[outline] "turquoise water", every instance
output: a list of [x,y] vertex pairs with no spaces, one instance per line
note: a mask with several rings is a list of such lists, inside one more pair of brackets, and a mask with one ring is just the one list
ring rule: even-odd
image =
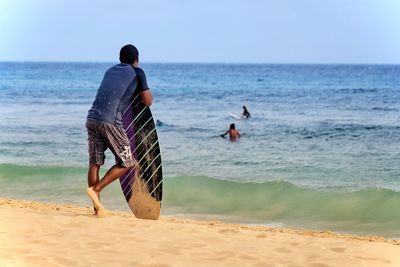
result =
[[[158,128],[162,153],[165,178],[162,214],[237,222],[333,230],[344,232],[400,237],[400,65],[296,65],[184,64],[142,64],[156,99],[152,107],[155,118],[164,123]],[[112,63],[22,63],[2,62],[0,68],[0,196],[84,205],[88,207],[90,203],[85,194],[87,157],[85,118],[103,74]],[[117,182],[104,191],[102,199],[108,208],[128,210]],[[219,137],[233,121],[244,136],[240,141],[233,143]],[[242,105],[246,105],[252,114],[251,120],[232,120],[227,113],[240,114]],[[112,155],[108,153],[106,168],[113,163]]]

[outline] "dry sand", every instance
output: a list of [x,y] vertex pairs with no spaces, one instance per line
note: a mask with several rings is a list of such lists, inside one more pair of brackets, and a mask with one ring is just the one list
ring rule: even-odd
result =
[[161,216],[159,220],[138,220],[130,213],[110,212],[108,217],[98,219],[92,215],[91,209],[67,205],[59,205],[0,198],[0,266],[144,266],[321,266],[400,266],[400,242],[376,237],[361,237],[335,234],[330,232],[307,231],[229,224],[218,222],[187,220]]

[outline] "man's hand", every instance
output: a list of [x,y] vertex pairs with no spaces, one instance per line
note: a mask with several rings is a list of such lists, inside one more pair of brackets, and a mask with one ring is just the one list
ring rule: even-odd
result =
[[145,90],[147,91],[143,91],[139,93],[141,98],[142,103],[147,106],[150,106],[152,104],[153,98],[152,92],[149,90]]

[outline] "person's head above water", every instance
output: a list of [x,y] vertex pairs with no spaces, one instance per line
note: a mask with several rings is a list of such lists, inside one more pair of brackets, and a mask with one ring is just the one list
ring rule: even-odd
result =
[[233,123],[230,124],[230,129],[232,130],[233,129],[234,131],[235,127],[235,124]]
[[139,54],[138,49],[134,46],[130,44],[123,46],[120,51],[120,55],[119,59],[121,63],[132,64],[134,64],[135,61],[138,61]]

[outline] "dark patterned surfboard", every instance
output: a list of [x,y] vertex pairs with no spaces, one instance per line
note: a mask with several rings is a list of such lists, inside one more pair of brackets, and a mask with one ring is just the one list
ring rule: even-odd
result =
[[120,178],[120,182],[122,190],[131,210],[137,218],[148,219],[158,219],[160,212],[162,197],[162,185],[163,181],[162,170],[162,164],[159,143],[155,125],[150,108],[142,104],[139,94],[134,94],[132,100],[124,114],[122,119],[124,128],[130,141],[130,145],[133,156],[137,164]]

